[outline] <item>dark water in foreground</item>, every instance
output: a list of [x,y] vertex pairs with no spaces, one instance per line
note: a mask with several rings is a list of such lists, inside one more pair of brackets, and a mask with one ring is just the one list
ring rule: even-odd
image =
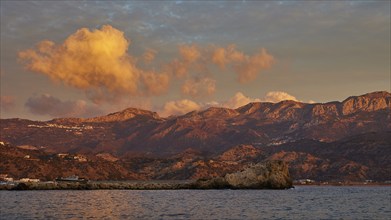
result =
[[391,187],[319,187],[299,186],[294,189],[278,191],[274,190],[186,190],[128,191],[123,190],[67,191],[0,191],[0,219],[391,219]]

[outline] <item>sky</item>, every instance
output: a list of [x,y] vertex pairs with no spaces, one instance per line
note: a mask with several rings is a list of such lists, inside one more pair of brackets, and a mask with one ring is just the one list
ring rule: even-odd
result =
[[213,106],[231,108],[237,108],[250,102],[292,100],[311,103],[316,102],[341,101],[350,96],[377,91],[390,91],[391,78],[390,73],[390,1],[74,1],[2,1],[0,3],[0,36],[1,118],[23,118],[35,120],[48,120],[61,117],[92,117],[122,110],[129,107],[140,108],[157,112],[162,116],[178,115],[195,110],[201,110]]

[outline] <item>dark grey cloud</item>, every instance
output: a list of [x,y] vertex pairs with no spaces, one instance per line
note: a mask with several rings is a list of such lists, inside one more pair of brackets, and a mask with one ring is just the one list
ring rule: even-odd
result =
[[46,115],[54,117],[91,117],[99,115],[102,113],[98,106],[89,104],[82,100],[72,101],[63,101],[58,98],[52,96],[48,94],[42,94],[44,95],[31,97],[26,101],[25,105],[31,113],[38,115]]

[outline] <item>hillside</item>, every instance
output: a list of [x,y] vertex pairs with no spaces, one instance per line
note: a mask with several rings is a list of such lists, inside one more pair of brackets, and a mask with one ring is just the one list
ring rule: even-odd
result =
[[[118,168],[107,168],[107,173],[116,173],[112,170],[123,170],[122,174],[118,174],[115,179],[121,178],[130,179],[155,178],[182,179],[217,175],[233,169],[238,169],[244,164],[269,158],[286,160],[291,163],[292,175],[297,178],[338,179],[362,180],[367,179],[391,180],[390,154],[391,144],[390,135],[391,127],[391,94],[387,92],[374,92],[363,95],[350,97],[341,102],[318,103],[312,104],[290,101],[284,101],[277,103],[251,103],[236,109],[230,109],[213,107],[205,110],[191,112],[184,115],[162,118],[153,112],[131,108],[104,116],[86,119],[72,118],[62,118],[44,122],[21,119],[1,119],[1,141],[13,146],[33,146],[42,154],[53,155],[60,153],[78,154],[105,161],[110,165],[117,164]],[[0,173],[8,172],[17,173],[16,168],[11,169],[3,164],[0,168]],[[2,158],[12,157],[7,155],[2,147]],[[16,159],[8,159],[9,163],[16,163]],[[109,176],[94,174],[103,179]]]

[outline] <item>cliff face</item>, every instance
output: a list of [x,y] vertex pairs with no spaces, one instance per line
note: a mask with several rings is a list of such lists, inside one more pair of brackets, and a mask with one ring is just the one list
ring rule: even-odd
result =
[[384,109],[386,109],[390,110],[391,106],[391,94],[387,92],[375,92],[369,94],[357,97],[350,97],[342,102],[342,114],[345,115],[353,114],[359,112],[372,112]]

